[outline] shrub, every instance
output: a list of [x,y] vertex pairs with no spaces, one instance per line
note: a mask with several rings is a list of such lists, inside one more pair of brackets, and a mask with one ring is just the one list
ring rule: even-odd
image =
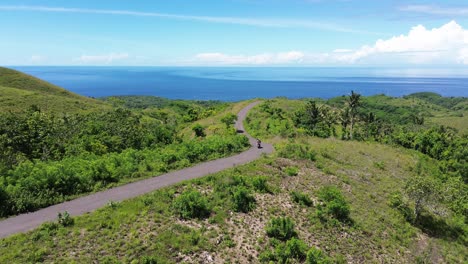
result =
[[305,194],[300,192],[292,191],[291,193],[291,197],[293,201],[301,205],[308,206],[312,206],[313,203],[311,199]]
[[59,212],[58,215],[58,223],[65,227],[70,226],[74,224],[74,220],[66,210],[63,214]]
[[344,222],[349,220],[350,208],[343,195],[337,187],[333,186],[327,186],[320,189],[318,195],[321,200],[322,200],[323,204],[317,207],[317,214],[321,219],[325,220],[326,216],[335,218],[340,221]]
[[279,218],[274,218],[270,220],[266,227],[266,232],[269,237],[277,238],[278,239],[284,241],[297,236],[297,234],[294,229],[295,224],[294,223],[289,217],[277,217]]
[[274,252],[270,250],[265,250],[267,251],[263,251],[258,257],[258,260],[263,263],[267,263],[270,262],[270,263],[276,260],[276,257],[275,252]]
[[150,256],[143,256],[145,257],[141,258],[139,263],[142,264],[156,264],[161,263],[158,257]]
[[299,239],[293,237],[285,243],[272,238],[271,245],[275,250],[268,249],[259,255],[259,261],[263,262],[288,263],[296,263],[290,260],[295,259],[302,263],[306,258],[306,254],[308,247],[306,243]]
[[240,186],[235,188],[232,192],[232,198],[234,209],[234,210],[238,212],[242,212],[246,213],[250,211],[255,207],[256,201],[254,197],[251,193],[247,188],[243,186]]
[[8,194],[5,190],[4,191],[1,185],[0,188],[0,217],[3,217],[8,216],[9,212],[10,204],[10,198]]
[[395,192],[391,194],[389,198],[388,205],[400,211],[407,221],[412,222],[414,219],[413,211],[409,208],[408,204],[404,201],[402,194],[399,192]]
[[305,159],[313,161],[315,161],[317,153],[308,146],[309,145],[293,144],[289,143],[291,144],[286,144],[286,145],[279,149],[278,154],[279,156],[284,158],[299,159]]
[[330,263],[330,262],[326,256],[325,257],[322,251],[314,247],[312,247],[307,253],[306,259],[306,263],[309,264],[321,264]]
[[307,249],[308,247],[306,243],[299,239],[292,237],[294,238],[292,238],[286,242],[285,255],[289,258],[293,258],[302,261],[306,259],[306,255]]
[[205,137],[206,135],[204,131],[204,127],[203,126],[199,124],[195,124],[192,128],[192,130],[196,133],[194,134],[198,137]]
[[187,191],[183,193],[176,198],[173,203],[173,207],[175,211],[178,216],[184,219],[199,218],[204,218],[210,215],[210,210],[206,198],[202,196],[200,192],[193,190]]
[[267,178],[263,176],[259,176],[252,178],[252,184],[256,191],[260,192],[265,193],[270,191],[267,182]]
[[288,166],[285,170],[286,174],[289,176],[297,176],[299,171],[299,169],[297,167],[293,166],[289,167]]
[[221,122],[225,124],[228,129],[230,126],[230,125],[234,124],[237,119],[237,115],[230,113],[228,114],[227,114],[221,118]]

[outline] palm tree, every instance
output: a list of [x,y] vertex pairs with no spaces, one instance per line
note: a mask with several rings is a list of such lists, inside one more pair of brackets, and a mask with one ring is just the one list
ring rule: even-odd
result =
[[353,137],[353,130],[356,119],[357,113],[358,108],[361,106],[361,95],[352,91],[351,90],[351,94],[349,97],[347,101],[347,104],[349,108],[349,113],[350,121],[349,119],[350,131],[350,138],[352,141]]

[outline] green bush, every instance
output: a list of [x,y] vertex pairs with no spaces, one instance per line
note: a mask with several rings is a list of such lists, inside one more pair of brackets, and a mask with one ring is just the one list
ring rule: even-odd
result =
[[255,208],[256,202],[255,198],[252,194],[246,187],[242,186],[239,186],[234,189],[233,188],[232,195],[233,209],[237,212],[242,212],[246,213],[250,211],[254,208]]
[[228,129],[230,126],[230,125],[234,124],[237,119],[237,115],[230,113],[228,114],[227,114],[221,118],[221,122],[225,124]]
[[[110,184],[124,181],[131,178],[142,177],[188,166],[191,164],[228,155],[234,152],[240,151],[249,146],[248,138],[240,135],[230,136],[219,136],[215,135],[200,139],[189,140],[164,146],[140,150],[132,149],[126,149],[119,153],[108,153],[101,156],[91,153],[77,157],[69,157],[59,161],[24,161],[13,169],[8,171],[5,177],[0,177],[0,216],[6,216],[31,211],[64,201],[68,198],[80,194],[104,189]],[[8,180],[8,189],[5,185],[4,178]]]
[[275,253],[271,250],[265,250],[267,251],[263,251],[259,256],[259,261],[263,263],[273,262],[273,261],[277,260]]
[[312,247],[307,253],[306,259],[306,263],[309,264],[324,264],[331,263],[328,259],[322,252],[322,251],[314,247]]
[[280,240],[285,241],[293,237],[296,237],[297,235],[296,231],[294,229],[295,225],[293,221],[288,217],[277,217],[279,218],[274,218],[269,221],[266,227],[266,232],[269,237],[272,237]]
[[205,218],[210,215],[210,211],[207,200],[203,197],[201,193],[195,190],[191,190],[183,193],[176,198],[173,202],[173,207],[175,211],[178,216],[184,219],[199,218]]
[[322,204],[318,206],[317,211],[317,216],[323,220],[325,220],[329,217],[334,218],[342,222],[346,222],[350,220],[349,216],[350,212],[350,208],[343,195],[337,187],[333,186],[327,186],[320,189],[318,193],[318,197],[322,202]]
[[277,240],[273,239],[270,243],[274,250],[268,249],[260,254],[259,259],[262,262],[270,262],[274,261],[276,263],[296,263],[292,261],[294,259],[300,262],[306,261],[306,254],[308,247],[306,243],[299,239],[294,237],[289,240],[285,242],[281,242]]
[[5,190],[4,191],[1,185],[0,186],[0,217],[5,217],[9,214],[10,206],[10,198],[8,194]]
[[291,197],[293,201],[301,205],[308,206],[308,207],[313,205],[313,203],[309,196],[308,196],[305,194],[300,192],[292,191],[291,193]]
[[288,258],[293,258],[302,261],[306,259],[306,254],[308,247],[306,243],[299,239],[292,237],[294,238],[292,238],[286,242],[286,245],[285,252]]
[[278,150],[278,154],[280,157],[294,159],[304,159],[308,160],[315,161],[317,153],[308,145],[299,144],[295,143],[290,143],[283,146]]
[[158,257],[152,256],[146,256],[142,258],[141,258],[139,262],[141,264],[152,264],[165,263],[160,261]]
[[299,172],[299,169],[298,168],[294,166],[291,166],[286,168],[285,167],[285,171],[288,176],[297,176]]
[[74,220],[66,210],[63,214],[59,212],[58,215],[58,223],[63,226],[65,227],[70,226],[74,224]]
[[413,211],[404,200],[402,194],[399,192],[395,192],[390,195],[388,203],[389,206],[398,210],[404,217],[407,221],[411,222],[414,220],[414,216]]
[[205,137],[206,135],[204,131],[204,127],[203,126],[199,124],[195,124],[192,128],[192,129],[197,137]]
[[258,177],[253,177],[251,181],[253,186],[255,190],[262,193],[266,193],[270,191],[269,187],[267,183],[267,177],[263,176],[256,176]]

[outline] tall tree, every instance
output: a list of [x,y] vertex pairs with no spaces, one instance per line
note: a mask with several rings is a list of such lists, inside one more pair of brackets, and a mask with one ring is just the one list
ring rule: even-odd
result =
[[350,131],[350,138],[352,141],[353,137],[353,133],[354,127],[356,120],[358,109],[361,105],[361,95],[352,91],[351,90],[351,94],[349,97],[347,101],[347,105],[349,108],[349,115],[350,121],[349,119]]

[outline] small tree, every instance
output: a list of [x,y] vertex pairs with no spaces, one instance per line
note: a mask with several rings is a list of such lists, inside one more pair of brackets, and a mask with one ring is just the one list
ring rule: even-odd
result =
[[405,188],[405,192],[408,196],[414,203],[414,222],[417,223],[421,214],[422,210],[426,207],[430,206],[434,207],[435,203],[439,200],[438,196],[439,192],[437,183],[429,177],[421,176],[417,176],[409,179],[406,184]]
[[223,117],[222,116],[221,122],[223,122],[226,126],[228,129],[230,126],[230,125],[234,124],[237,119],[237,115],[230,113],[228,114]]
[[194,134],[198,137],[205,137],[206,135],[204,131],[204,127],[203,126],[199,124],[195,124],[192,128],[192,130],[196,133]]

